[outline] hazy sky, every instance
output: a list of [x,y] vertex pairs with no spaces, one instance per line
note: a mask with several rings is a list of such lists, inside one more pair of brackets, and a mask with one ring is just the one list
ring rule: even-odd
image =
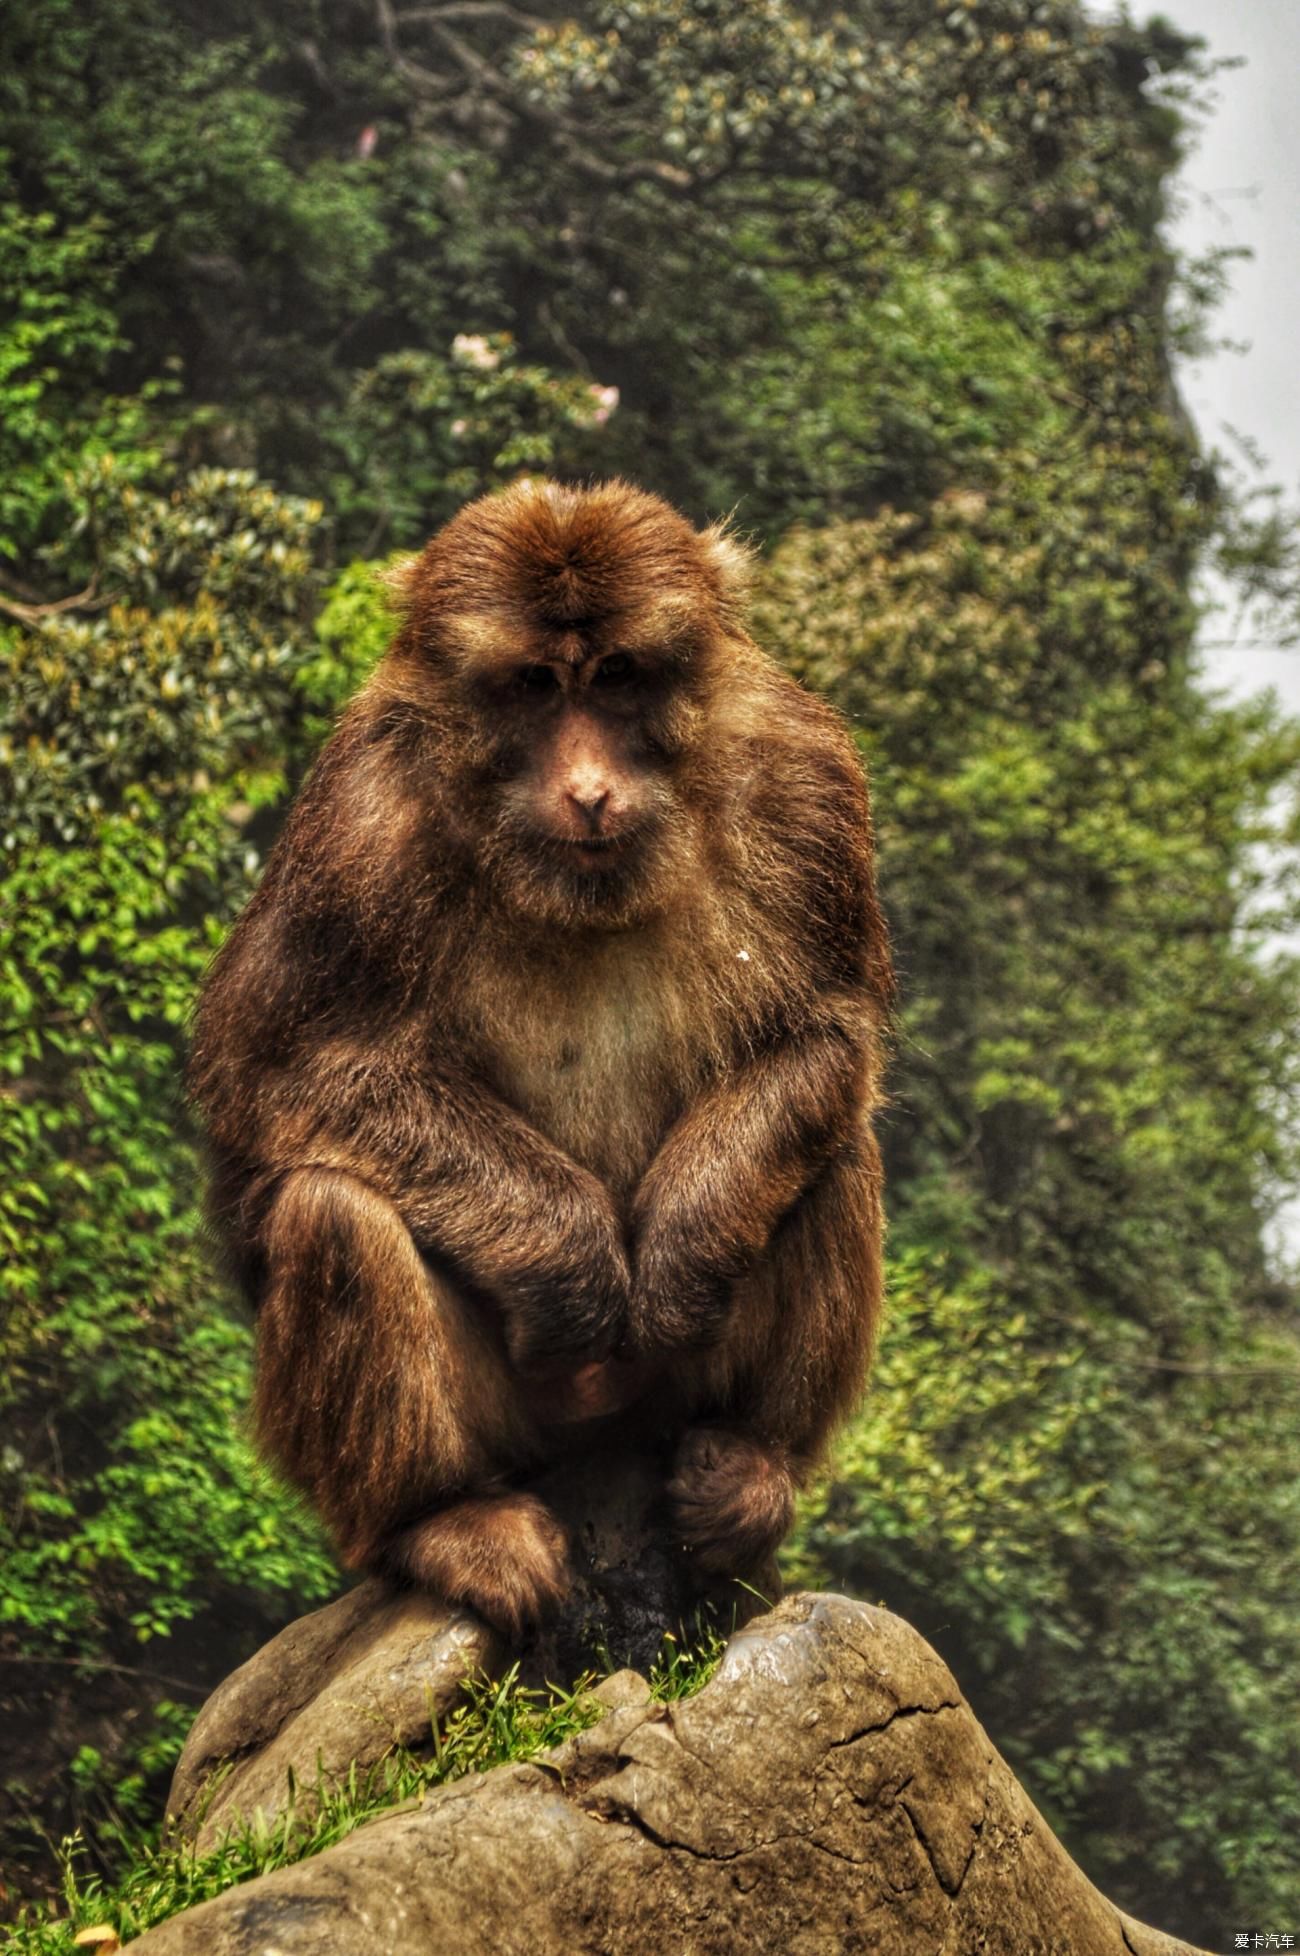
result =
[[[1185,397],[1208,442],[1225,444],[1225,425],[1251,435],[1266,455],[1271,476],[1291,491],[1300,491],[1300,128],[1295,111],[1300,70],[1300,0],[1165,0],[1160,8],[1173,22],[1205,38],[1214,54],[1244,57],[1245,65],[1225,72],[1217,79],[1218,106],[1183,174],[1184,205],[1175,236],[1185,250],[1213,243],[1247,246],[1255,256],[1231,266],[1231,294],[1218,317],[1221,333],[1247,345],[1245,353],[1223,353],[1192,365],[1180,376]],[[1250,690],[1273,684],[1293,707],[1300,710],[1300,651],[1241,650],[1211,654],[1211,677]],[[1206,636],[1218,635],[1212,620]]]
[[[1244,64],[1217,78],[1218,105],[1183,173],[1183,208],[1174,237],[1185,250],[1220,243],[1247,246],[1255,255],[1231,266],[1231,292],[1219,316],[1221,333],[1247,346],[1243,353],[1222,353],[1191,365],[1180,376],[1185,398],[1207,442],[1224,443],[1226,424],[1253,437],[1268,462],[1270,475],[1292,492],[1300,491],[1300,125],[1295,116],[1296,85],[1300,77],[1300,0],[1166,0],[1162,10],[1176,23],[1204,37],[1216,54],[1244,57]],[[1300,650],[1241,649],[1206,652],[1209,678],[1250,693],[1271,685],[1293,710],[1300,711]],[[1289,1200],[1270,1233],[1284,1261],[1300,1265],[1300,1200]],[[1214,637],[1224,626],[1211,618],[1205,636]]]

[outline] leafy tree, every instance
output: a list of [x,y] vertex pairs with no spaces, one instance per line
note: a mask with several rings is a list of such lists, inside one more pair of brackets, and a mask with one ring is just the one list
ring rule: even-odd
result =
[[[1293,1600],[1300,1516],[1289,1450],[1300,1372],[1300,1327],[1260,1248],[1269,1187],[1294,1177],[1300,960],[1262,956],[1262,939],[1296,908],[1278,879],[1277,845],[1297,837],[1285,800],[1300,760],[1300,727],[1203,697],[1188,661],[1178,576],[1160,577],[1159,527],[1135,550],[1123,463],[1093,474],[1066,461],[990,492],[948,494],[927,512],[795,536],[774,555],[764,592],[764,630],[854,717],[875,778],[883,883],[902,955],[905,1009],[888,1124],[896,1313],[872,1400],[804,1521],[802,1567],[840,1585],[886,1595],[944,1648],[993,1732],[1099,1885],[1155,1921],[1209,1941],[1233,1919],[1284,1917],[1299,1893],[1288,1841],[1300,1650]],[[1170,571],[1182,552],[1176,522],[1166,535]]]
[[[255,1464],[242,1430],[249,1383],[249,1330],[219,1305],[197,1220],[198,1167],[179,1103],[177,1053],[196,983],[228,919],[253,887],[260,810],[285,787],[286,730],[301,715],[294,675],[312,583],[311,544],[320,508],[280,498],[247,475],[206,471],[160,499],[101,460],[72,493],[108,605],[94,613],[51,612],[5,633],[6,685],[0,707],[0,798],[7,813],[0,845],[0,1279],[5,1299],[0,1324],[0,1662],[10,1702],[10,1772],[43,1770],[49,1730],[118,1711],[117,1746],[134,1704],[176,1668],[200,1681],[233,1652],[211,1621],[234,1616],[245,1638],[334,1584],[333,1568],[313,1526]],[[207,1611],[208,1628],[170,1661],[141,1650]],[[11,1780],[7,1802],[20,1823],[32,1793]]]
[[[512,334],[522,366],[621,391],[620,414],[552,458],[562,472],[625,470],[701,515],[741,503],[746,521],[774,534],[794,515],[861,514],[923,469],[936,477],[997,442],[1001,345],[1017,331],[1017,256],[1067,255],[1126,225],[1152,226],[1179,137],[1174,99],[1196,72],[1188,41],[1167,28],[1095,27],[1074,0],[983,0],[977,10],[875,0],[846,14],[774,0],[587,0],[574,12],[512,8],[216,5],[199,15],[118,0],[54,1],[18,22],[0,97],[0,131],[16,200],[70,228],[96,220],[137,245],[118,286],[124,373],[131,388],[175,358],[184,388],[169,422],[187,457],[254,464],[285,486],[329,491],[350,549],[418,543],[441,508],[432,490],[448,426],[435,373],[455,335]],[[947,304],[908,278],[913,231],[947,234],[954,263]],[[375,403],[387,403],[391,441],[376,484],[369,466]],[[1038,431],[1041,403],[1021,392],[1018,409]],[[948,357],[926,354],[938,322]]]

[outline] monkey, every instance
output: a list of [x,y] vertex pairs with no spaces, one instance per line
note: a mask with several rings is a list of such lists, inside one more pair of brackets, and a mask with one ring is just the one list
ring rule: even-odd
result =
[[526,480],[464,506],[403,573],[392,645],[341,718],[299,791],[253,896],[213,963],[196,1014],[188,1081],[210,1154],[210,1211],[257,1320],[256,1430],[262,1447],[326,1519],[346,1565],[427,1589],[517,1638],[562,1601],[571,1578],[564,1529],[528,1484],[539,1468],[616,1420],[657,1436],[674,1536],[706,1575],[752,1569],[789,1531],[795,1494],[864,1387],[881,1301],[882,1177],[874,1129],[892,982],[864,771],[845,725],[753,643],[745,626],[750,554],[724,523],[700,531],[663,501],[620,480],[581,487]]

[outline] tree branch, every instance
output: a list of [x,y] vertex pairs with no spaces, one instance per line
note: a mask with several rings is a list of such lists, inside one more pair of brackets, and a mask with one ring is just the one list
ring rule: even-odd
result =
[[79,609],[101,608],[113,601],[114,594],[110,593],[99,595],[97,576],[81,591],[59,600],[42,603],[26,603],[0,592],[0,611],[26,624],[38,623],[44,618],[63,614]]
[[34,1653],[0,1653],[0,1665],[15,1666],[27,1666],[37,1669],[53,1667],[93,1671],[149,1680],[196,1696],[201,1694],[204,1687],[195,1680],[184,1680],[164,1672],[86,1657],[45,1656]]
[[410,8],[391,15],[396,28],[405,25],[438,25],[449,20],[466,21],[499,17],[525,32],[534,33],[546,24],[538,17],[523,13],[503,0],[451,0],[443,6]]

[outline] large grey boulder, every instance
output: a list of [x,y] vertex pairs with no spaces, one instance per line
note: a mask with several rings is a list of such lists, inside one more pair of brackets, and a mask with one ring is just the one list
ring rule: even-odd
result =
[[630,1690],[600,1724],[544,1758],[449,1785],[415,1808],[373,1821],[318,1858],[261,1878],[174,1919],[140,1940],[141,1956],[298,1956],[325,1950],[336,1956],[615,1956],[866,1956],[1193,1956],[1187,1946],[1124,1918],[1083,1876],[1035,1810],[973,1716],[946,1666],[907,1624],[883,1611],[839,1597],[798,1595],[736,1633],[715,1678],[692,1700],[661,1706]]

